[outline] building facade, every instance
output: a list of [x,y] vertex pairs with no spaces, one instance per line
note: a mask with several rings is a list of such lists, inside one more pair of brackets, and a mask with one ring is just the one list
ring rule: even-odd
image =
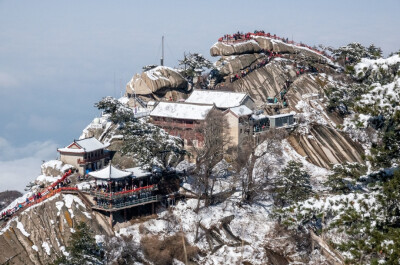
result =
[[215,109],[214,105],[206,104],[193,104],[182,102],[160,102],[150,114],[151,120],[152,123],[166,130],[170,134],[182,138],[184,142],[185,148],[190,147],[202,147],[204,142],[204,137],[198,129],[203,124],[211,110]]
[[57,150],[60,154],[60,160],[65,163],[73,166],[78,169],[79,173],[83,175],[91,171],[97,170],[103,168],[107,163],[110,158],[110,153],[106,149],[110,144],[104,144],[95,138],[92,137],[79,140],[75,140],[69,145],[63,148],[60,148]]

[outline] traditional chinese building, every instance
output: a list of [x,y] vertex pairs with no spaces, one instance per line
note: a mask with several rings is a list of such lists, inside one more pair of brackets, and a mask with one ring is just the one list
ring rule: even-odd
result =
[[73,166],[78,169],[79,173],[83,175],[91,171],[103,168],[107,163],[110,157],[109,153],[106,149],[110,144],[104,144],[95,138],[92,137],[79,140],[76,140],[66,147],[57,149],[60,154],[60,160],[65,163]]
[[201,147],[203,145],[204,139],[203,135],[196,129],[204,123],[211,110],[215,109],[214,104],[204,104],[180,102],[160,102],[153,110],[150,114],[151,120],[152,123],[166,130],[169,134],[183,138],[185,146]]
[[110,225],[113,226],[113,213],[123,210],[125,219],[127,219],[127,211],[135,207],[151,204],[153,214],[154,212],[154,203],[159,202],[162,197],[154,193],[158,189],[156,183],[151,182],[155,179],[151,178],[152,174],[139,168],[134,168],[129,171],[121,170],[109,164],[108,166],[98,171],[90,172],[89,175],[95,178],[96,188],[90,194],[97,205],[92,206],[92,209],[107,213],[109,214]]
[[247,107],[252,110],[254,109],[255,105],[254,101],[248,94],[244,93],[228,91],[210,90],[194,90],[185,102],[189,103],[204,104],[215,104],[216,108],[222,110],[226,110],[232,108],[238,107],[243,105]]

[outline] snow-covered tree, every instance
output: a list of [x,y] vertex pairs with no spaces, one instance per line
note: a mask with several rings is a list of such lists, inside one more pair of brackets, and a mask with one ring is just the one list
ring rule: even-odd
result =
[[109,96],[102,99],[102,100],[95,104],[95,105],[98,109],[103,110],[105,114],[110,114],[110,119],[113,123],[118,124],[122,124],[126,122],[132,121],[134,118],[133,110],[126,106],[116,99],[112,97]]
[[212,63],[201,54],[197,53],[189,53],[189,54],[185,56],[183,60],[179,60],[179,65],[183,66],[184,68],[182,72],[183,75],[187,78],[193,78],[194,75],[197,70],[202,71],[200,70],[208,69],[212,68]]
[[122,155],[133,157],[142,167],[148,169],[154,166],[165,168],[178,162],[179,162],[185,153],[183,145],[182,139],[170,135],[158,127],[138,119],[134,118],[133,111],[112,97],[107,97],[95,104],[99,109],[110,115],[110,120],[115,124],[119,125],[119,133],[123,135],[123,145],[120,151]]
[[371,59],[375,59],[382,58],[382,53],[383,55],[382,49],[379,47],[377,47],[373,44],[372,44],[367,48],[369,49],[367,49]]
[[230,142],[230,138],[227,132],[228,132],[229,124],[221,111],[217,110],[212,110],[207,117],[204,124],[197,129],[197,132],[204,137],[204,144],[200,147],[193,147],[193,152],[196,162],[196,166],[194,174],[196,175],[197,183],[197,188],[199,191],[199,200],[203,194],[205,198],[205,203],[208,207],[212,202],[212,198],[215,181],[214,170],[215,166],[222,160],[227,146]]
[[274,183],[275,203],[280,206],[290,205],[296,202],[306,200],[311,196],[312,192],[312,187],[310,184],[310,177],[309,173],[303,170],[303,166],[301,162],[297,162],[292,160],[293,161],[289,161],[285,168],[279,172],[279,174]]
[[75,232],[71,236],[68,242],[67,251],[70,255],[67,257],[62,257],[57,260],[54,264],[67,265],[92,265],[103,264],[100,255],[100,249],[95,240],[94,235],[89,226],[83,222],[79,222],[75,228]]
[[276,164],[281,164],[282,147],[281,143],[284,138],[288,136],[286,130],[274,130],[272,129],[258,137],[258,141],[262,143],[259,145],[255,142],[253,138],[245,138],[238,148],[234,161],[240,184],[242,191],[242,201],[246,203],[251,203],[258,199],[265,199],[269,192],[268,188],[271,183],[270,175],[274,170]]
[[349,44],[345,46],[340,47],[337,49],[333,50],[333,55],[339,60],[343,60],[347,64],[353,65],[357,63],[363,58],[371,58],[371,56],[369,52],[368,53],[368,49],[359,43],[354,42]]
[[359,177],[366,173],[366,166],[358,163],[349,163],[347,162],[343,164],[339,164],[335,165],[332,170],[334,172],[328,176],[328,180],[324,185],[329,186],[334,193],[344,193],[346,194],[354,190],[354,186]]

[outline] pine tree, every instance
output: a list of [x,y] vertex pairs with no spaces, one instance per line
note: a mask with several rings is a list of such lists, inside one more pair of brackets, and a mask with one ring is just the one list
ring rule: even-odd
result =
[[110,114],[110,120],[115,124],[122,124],[126,122],[133,121],[135,120],[134,117],[132,109],[129,108],[124,105],[116,99],[112,97],[108,96],[109,97],[104,97],[102,100],[95,104],[95,105],[99,110],[103,110],[105,114]]
[[354,190],[355,181],[361,176],[366,173],[366,166],[358,163],[351,163],[345,162],[347,163],[335,165],[332,170],[334,172],[328,176],[328,181],[323,184],[331,188],[334,193],[342,193],[347,194]]
[[184,66],[184,71],[181,73],[187,78],[193,78],[196,69],[201,69],[205,68],[209,69],[212,68],[212,63],[208,60],[201,54],[197,53],[189,53],[189,54],[185,56],[183,60],[179,60],[179,65]]
[[312,193],[312,187],[310,184],[310,175],[304,170],[301,162],[297,162],[293,160],[288,162],[287,166],[279,172],[278,177],[274,184],[275,200],[276,205],[284,206],[308,199]]
[[373,44],[372,44],[367,48],[369,49],[367,49],[371,59],[377,59],[382,57],[382,53],[383,53],[381,48],[379,47],[377,47]]
[[80,222],[75,228],[75,232],[71,236],[68,243],[68,247],[66,249],[69,254],[69,257],[61,257],[52,264],[65,265],[80,265],[99,264],[103,264],[101,260],[100,254],[100,250],[98,246],[95,241],[92,230],[91,232],[89,227],[85,222]]
[[123,145],[120,151],[122,155],[133,156],[143,168],[150,168],[153,166],[157,166],[161,168],[165,168],[170,164],[177,162],[186,153],[183,147],[183,141],[179,138],[168,135],[165,131],[153,125],[134,118],[133,111],[121,103],[116,99],[111,97],[106,97],[94,105],[99,109],[103,110],[106,114],[110,114],[110,119],[114,124],[118,124],[120,134],[123,134]]

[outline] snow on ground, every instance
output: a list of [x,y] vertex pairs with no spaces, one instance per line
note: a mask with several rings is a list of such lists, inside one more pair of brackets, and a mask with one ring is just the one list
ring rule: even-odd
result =
[[118,101],[121,103],[126,105],[127,103],[128,105],[129,99],[129,98],[124,96],[124,97],[119,98]]
[[56,204],[56,208],[58,209],[57,216],[59,216],[61,212],[62,207],[64,206],[64,202],[62,201],[57,201]]
[[326,113],[326,111],[321,101],[317,100],[300,100],[295,107],[298,111],[297,116],[302,116],[303,120],[303,123],[299,123],[299,127],[298,131],[304,134],[308,134],[309,132],[308,128],[310,123],[314,122],[315,123],[323,125],[330,125],[335,127],[336,125],[329,117]]
[[[196,199],[189,199],[185,201],[179,201],[176,206],[172,207],[171,213],[168,211],[158,212],[158,219],[152,219],[141,224],[146,232],[154,235],[165,236],[174,234],[183,230],[190,244],[195,245],[208,253],[206,257],[200,257],[201,264],[238,264],[240,259],[249,261],[253,264],[264,264],[266,254],[263,249],[263,245],[272,226],[273,222],[270,218],[271,205],[262,203],[238,207],[238,203],[241,195],[237,193],[224,202],[219,204],[208,207],[203,207],[202,201],[200,204],[200,209],[198,214],[194,213],[198,202]],[[199,222],[208,229],[215,227],[221,231],[220,235],[224,242],[232,242],[225,245],[219,250],[214,253],[210,253],[208,244],[203,231],[199,229],[200,240],[195,243],[196,224]],[[231,216],[235,216],[229,226],[233,234],[243,239],[246,244],[243,249],[239,246],[231,246],[235,243],[240,245],[241,243],[233,239],[221,229],[221,219]],[[132,235],[133,240],[139,243],[142,236],[139,232],[140,225],[136,224],[117,231],[117,236],[126,235]]]
[[73,166],[68,164],[64,164],[62,161],[58,160],[49,160],[41,165],[41,168],[42,172],[47,168],[53,168],[61,172],[65,172],[71,168],[73,168]]
[[320,190],[325,188],[321,185],[321,184],[327,180],[327,176],[329,175],[330,171],[324,168],[320,167],[317,166],[307,161],[306,158],[297,153],[293,148],[288,142],[285,138],[282,142],[283,150],[284,150],[283,155],[286,161],[287,162],[291,160],[299,161],[303,164],[304,168],[311,176],[311,183],[314,189]]
[[83,207],[84,208],[86,208],[81,199],[74,195],[68,194],[63,194],[63,198],[65,203],[65,205],[70,213],[72,219],[74,216],[74,214],[72,208],[72,203],[74,202]]
[[55,182],[60,179],[61,179],[61,176],[56,177],[43,175],[41,175],[36,178],[36,183],[42,183],[51,184]]
[[23,224],[17,220],[17,227],[21,232],[24,236],[29,237],[30,235],[24,228]]
[[163,66],[158,66],[145,72],[148,78],[152,80],[154,80],[163,79],[169,81],[169,79],[162,74],[161,70],[168,70],[173,71],[180,75],[175,69],[169,67]]
[[397,54],[385,59],[384,58],[374,59],[362,58],[360,62],[361,63],[356,64],[354,68],[357,76],[363,75],[368,71],[366,70],[371,70],[374,72],[382,71],[380,69],[386,70],[390,67],[388,66],[394,65],[398,63],[400,63],[400,56]]
[[32,248],[33,249],[37,252],[38,252],[38,247],[35,245],[33,245]]
[[50,256],[51,253],[49,244],[45,241],[42,243],[42,247],[45,251],[48,256]]
[[398,102],[400,101],[400,76],[393,82],[385,85],[379,83],[375,83],[371,85],[372,89],[367,93],[362,96],[357,105],[364,106],[374,106],[378,108],[381,113],[387,113],[391,114],[400,109]]
[[93,180],[89,181],[87,181],[81,182],[76,184],[76,187],[80,190],[88,190],[95,186],[95,181]]
[[105,235],[95,235],[95,238],[96,244],[104,243],[105,239]]
[[69,255],[69,253],[65,250],[65,246],[61,246],[60,249],[62,252],[64,256],[68,257]]

